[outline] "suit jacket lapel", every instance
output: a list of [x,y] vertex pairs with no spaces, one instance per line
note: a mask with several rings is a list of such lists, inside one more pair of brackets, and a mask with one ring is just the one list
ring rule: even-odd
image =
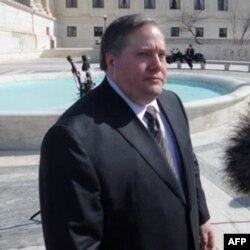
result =
[[131,121],[126,127],[122,127],[118,128],[120,132],[131,144],[135,149],[148,163],[150,167],[154,169],[154,170],[158,175],[171,189],[175,194],[181,198],[185,204],[185,197],[180,188],[177,182],[166,161],[165,157],[159,148],[151,134],[147,130],[135,116]]
[[186,157],[187,155],[185,147],[181,145],[183,145],[183,139],[186,135],[182,134],[187,132],[188,131],[184,130],[180,123],[176,118],[174,110],[169,108],[169,107],[173,108],[175,106],[173,105],[169,105],[169,103],[165,101],[169,99],[170,98],[165,98],[163,102],[162,96],[160,96],[158,100],[158,102],[165,116],[168,120],[171,127],[176,138],[178,146],[179,146],[180,157],[182,158],[183,166],[183,173],[185,181],[186,181],[187,195],[189,195],[188,199],[190,204],[192,203],[190,194],[194,193],[190,189],[193,185],[190,183],[192,179],[190,175],[189,163],[188,165],[187,163],[188,161]]
[[111,116],[113,117],[113,123],[115,127],[121,134],[131,145],[145,160],[149,165],[156,173],[171,189],[184,203],[186,203],[185,196],[181,190],[170,169],[163,154],[159,149],[155,141],[151,135],[134,113],[121,97],[109,86],[107,87],[110,88],[110,94],[106,95],[109,101],[107,103],[107,107]]

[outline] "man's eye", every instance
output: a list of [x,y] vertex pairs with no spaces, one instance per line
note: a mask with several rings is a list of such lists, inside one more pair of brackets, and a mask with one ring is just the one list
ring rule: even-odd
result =
[[165,60],[166,54],[164,53],[160,54],[159,53],[159,57],[161,60]]
[[138,55],[144,57],[148,56],[150,54],[146,52],[139,52]]

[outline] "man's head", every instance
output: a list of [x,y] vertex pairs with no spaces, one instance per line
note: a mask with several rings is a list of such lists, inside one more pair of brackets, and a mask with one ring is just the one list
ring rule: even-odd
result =
[[106,71],[107,67],[105,56],[107,52],[111,52],[115,55],[119,55],[124,47],[126,46],[128,42],[127,39],[128,35],[135,31],[142,26],[147,24],[151,24],[157,26],[158,26],[157,22],[154,19],[146,17],[142,15],[136,14],[132,15],[123,16],[115,20],[109,25],[104,34],[102,38],[100,54],[100,68],[105,71]]
[[114,21],[106,30],[102,39],[101,50],[101,68],[106,72],[109,77],[113,79],[124,93],[132,100],[140,104],[144,105],[150,102],[157,97],[161,93],[166,76],[167,66],[165,56],[166,56],[165,39],[156,21],[153,19],[136,14],[121,17]]

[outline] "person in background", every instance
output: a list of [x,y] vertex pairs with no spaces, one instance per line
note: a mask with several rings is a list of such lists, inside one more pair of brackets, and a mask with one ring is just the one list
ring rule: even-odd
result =
[[182,103],[175,93],[163,89],[167,73],[165,38],[155,19],[136,14],[120,17],[112,22],[106,30],[102,38],[100,57],[100,67],[106,74],[101,84],[83,98],[78,101],[65,112],[47,133],[42,143],[39,178],[40,199],[43,233],[47,250],[162,250],[166,249],[177,250],[208,250],[214,247],[214,235],[204,193],[201,184],[198,162],[194,154],[189,133],[188,120]]
[[194,56],[195,52],[192,46],[192,44],[189,44],[189,46],[186,51],[185,56],[186,61],[190,68],[192,69],[193,67],[192,61]]

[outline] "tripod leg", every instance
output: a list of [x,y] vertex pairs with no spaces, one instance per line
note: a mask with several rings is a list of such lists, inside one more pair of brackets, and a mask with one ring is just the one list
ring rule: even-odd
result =
[[30,218],[30,220],[33,220],[37,215],[41,213],[40,209],[39,211],[33,214]]

